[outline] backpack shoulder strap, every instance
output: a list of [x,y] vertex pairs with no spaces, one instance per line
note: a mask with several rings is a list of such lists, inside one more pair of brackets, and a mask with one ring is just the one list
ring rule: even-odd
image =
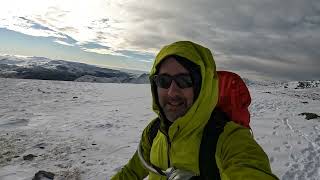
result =
[[219,136],[223,132],[225,124],[229,121],[230,121],[226,114],[224,112],[217,108],[215,108],[215,109],[212,113],[210,118],[204,129],[200,146],[199,160],[200,178],[202,180],[220,180],[220,175],[219,170],[217,166],[215,156],[216,148]]
[[150,126],[149,130],[147,134],[148,134],[148,139],[150,144],[152,144],[154,139],[155,138],[157,134],[159,129],[160,129],[160,119],[158,118],[154,120]]

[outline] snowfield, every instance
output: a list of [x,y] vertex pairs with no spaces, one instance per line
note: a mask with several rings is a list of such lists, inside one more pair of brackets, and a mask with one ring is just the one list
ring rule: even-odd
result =
[[[150,84],[118,84],[53,81],[18,79],[8,79],[0,78],[0,180],[31,180],[35,173],[41,170],[55,173],[55,179],[82,180],[103,180],[108,179],[128,161],[136,150],[142,130],[156,116],[151,107],[151,101]],[[264,149],[269,157],[273,172],[282,180],[295,180],[301,179],[320,180],[320,118],[306,120],[304,115],[298,115],[306,112],[320,114],[320,88],[316,87],[296,89],[290,86],[274,85],[265,86],[253,84],[249,86],[252,98],[250,109],[251,115],[251,125],[255,139]]]

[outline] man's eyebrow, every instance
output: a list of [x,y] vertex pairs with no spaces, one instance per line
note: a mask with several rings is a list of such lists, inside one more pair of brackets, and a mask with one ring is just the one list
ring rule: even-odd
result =
[[172,76],[166,73],[160,73],[157,75],[163,75]]
[[188,73],[181,73],[173,75],[171,75],[167,73],[160,73],[157,75],[162,75],[173,76],[186,75],[190,76],[192,74]]

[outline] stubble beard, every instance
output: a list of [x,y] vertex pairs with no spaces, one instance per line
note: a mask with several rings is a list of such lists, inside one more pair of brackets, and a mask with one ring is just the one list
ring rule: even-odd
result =
[[187,112],[191,106],[192,105],[188,105],[187,100],[183,98],[179,97],[175,97],[173,98],[168,98],[166,102],[164,103],[163,110],[166,117],[169,121],[173,122],[180,117],[184,116]]

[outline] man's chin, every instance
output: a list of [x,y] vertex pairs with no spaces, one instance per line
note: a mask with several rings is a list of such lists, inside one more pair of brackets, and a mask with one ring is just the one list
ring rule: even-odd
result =
[[180,117],[173,117],[167,116],[167,120],[171,122],[173,122],[179,118]]
[[174,112],[174,114],[171,110],[171,112],[165,112],[165,114],[168,120],[172,122],[173,122],[180,117],[181,117],[185,114],[184,112],[182,116],[182,113]]

